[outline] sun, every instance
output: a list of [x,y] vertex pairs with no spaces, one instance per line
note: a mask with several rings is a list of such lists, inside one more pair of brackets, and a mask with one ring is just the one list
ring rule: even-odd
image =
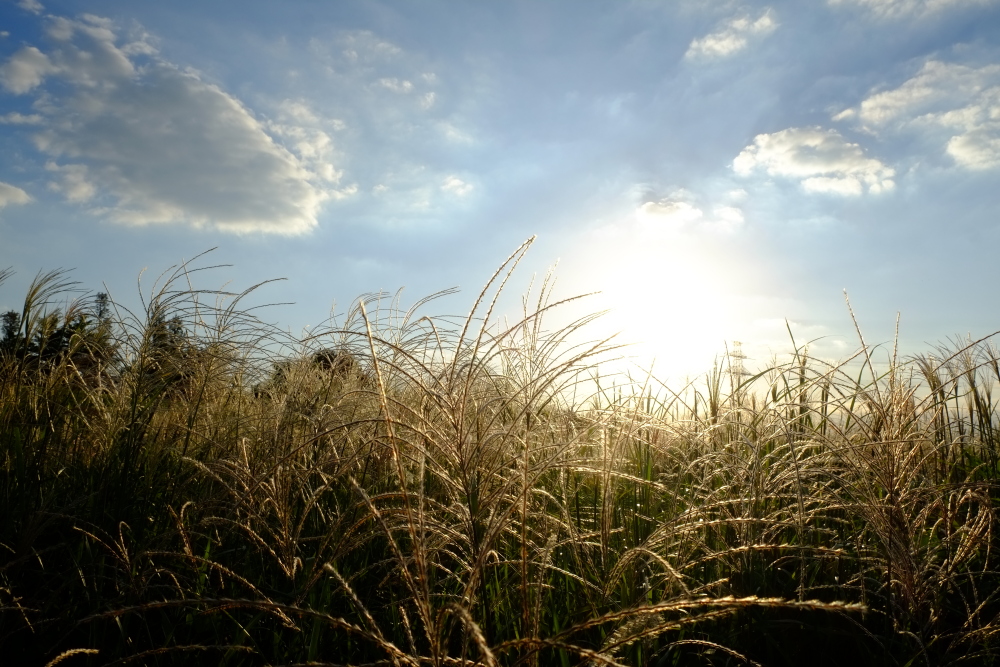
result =
[[625,353],[632,363],[647,368],[652,366],[657,377],[685,378],[704,373],[746,329],[752,317],[742,296],[751,284],[725,243],[691,234],[618,233],[606,229],[575,249],[575,255],[562,261],[559,282],[581,292],[599,291],[587,305],[596,310],[608,310],[607,315],[594,324],[590,334],[620,332],[618,340],[630,344]]

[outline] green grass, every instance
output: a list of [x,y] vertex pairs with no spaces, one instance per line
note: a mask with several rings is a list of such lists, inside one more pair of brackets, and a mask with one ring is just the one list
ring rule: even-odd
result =
[[989,340],[950,345],[920,357],[873,359],[867,346],[845,364],[830,365],[793,346],[789,361],[750,375],[736,353],[688,387],[669,388],[652,379],[601,378],[599,362],[615,352],[609,340],[583,344],[589,317],[552,331],[542,321],[553,307],[546,282],[515,324],[494,322],[495,299],[527,248],[526,243],[496,272],[465,320],[428,317],[362,298],[342,322],[304,340],[292,340],[242,306],[246,295],[194,290],[189,265],[166,275],[136,314],[108,301],[53,306],[72,286],[61,272],[38,276],[0,346],[0,646],[6,664],[467,665],[893,665],[992,664],[998,651],[997,534],[998,423],[993,392],[1000,380],[998,356]]

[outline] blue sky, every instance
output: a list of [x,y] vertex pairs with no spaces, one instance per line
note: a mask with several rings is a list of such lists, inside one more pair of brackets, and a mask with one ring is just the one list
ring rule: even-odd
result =
[[825,2],[636,1],[236,3],[4,0],[0,5],[0,262],[18,273],[0,292],[0,307],[12,307],[38,269],[71,268],[84,286],[132,299],[141,269],[152,274],[214,246],[211,262],[233,264],[205,278],[205,287],[288,278],[262,292],[262,301],[294,301],[270,316],[296,330],[324,319],[335,300],[340,311],[361,293],[405,287],[409,301],[457,284],[463,293],[437,305],[446,312],[464,312],[491,271],[526,237],[539,235],[514,292],[557,261],[557,296],[601,290],[581,308],[611,311],[592,333],[619,332],[667,375],[698,371],[735,339],[757,360],[787,347],[786,318],[799,341],[822,337],[813,350],[835,358],[856,346],[842,291],[847,289],[870,342],[889,340],[898,310],[904,349],[916,351],[952,335],[981,336],[1000,328],[996,251],[1000,237],[1000,3],[987,0],[829,0]]

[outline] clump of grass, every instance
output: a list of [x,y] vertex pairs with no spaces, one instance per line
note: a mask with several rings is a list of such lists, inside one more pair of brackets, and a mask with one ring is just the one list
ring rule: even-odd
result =
[[545,315],[561,306],[546,279],[515,322],[498,323],[495,304],[531,241],[507,258],[462,320],[424,316],[427,300],[405,312],[380,294],[361,298],[342,320],[302,340],[292,340],[242,305],[250,294],[197,290],[191,286],[199,270],[188,263],[162,276],[139,312],[131,313],[106,296],[58,307],[56,299],[74,287],[61,272],[39,275],[0,346],[0,584],[0,642],[6,655],[24,664],[184,664],[195,656],[225,664],[533,665],[840,664],[991,664],[997,649],[998,581],[993,566],[997,465],[994,383],[1000,381],[1000,363],[988,340],[956,344],[921,357],[877,363],[865,342],[853,360],[830,365],[794,345],[789,360],[751,374],[736,351],[699,382],[673,390],[651,378],[600,378],[601,361],[618,352],[612,339],[580,344],[592,316],[549,330]]

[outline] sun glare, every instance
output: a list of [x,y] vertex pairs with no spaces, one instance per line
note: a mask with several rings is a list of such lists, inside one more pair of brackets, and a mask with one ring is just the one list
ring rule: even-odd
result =
[[652,363],[657,377],[681,378],[698,375],[710,369],[714,359],[721,356],[747,324],[739,293],[747,286],[724,252],[703,239],[684,234],[615,234],[605,232],[600,239],[591,239],[568,268],[567,276],[577,290],[599,289],[590,306],[610,311],[594,328],[609,333],[620,332],[619,341],[630,344],[625,353],[631,362],[647,369]]

